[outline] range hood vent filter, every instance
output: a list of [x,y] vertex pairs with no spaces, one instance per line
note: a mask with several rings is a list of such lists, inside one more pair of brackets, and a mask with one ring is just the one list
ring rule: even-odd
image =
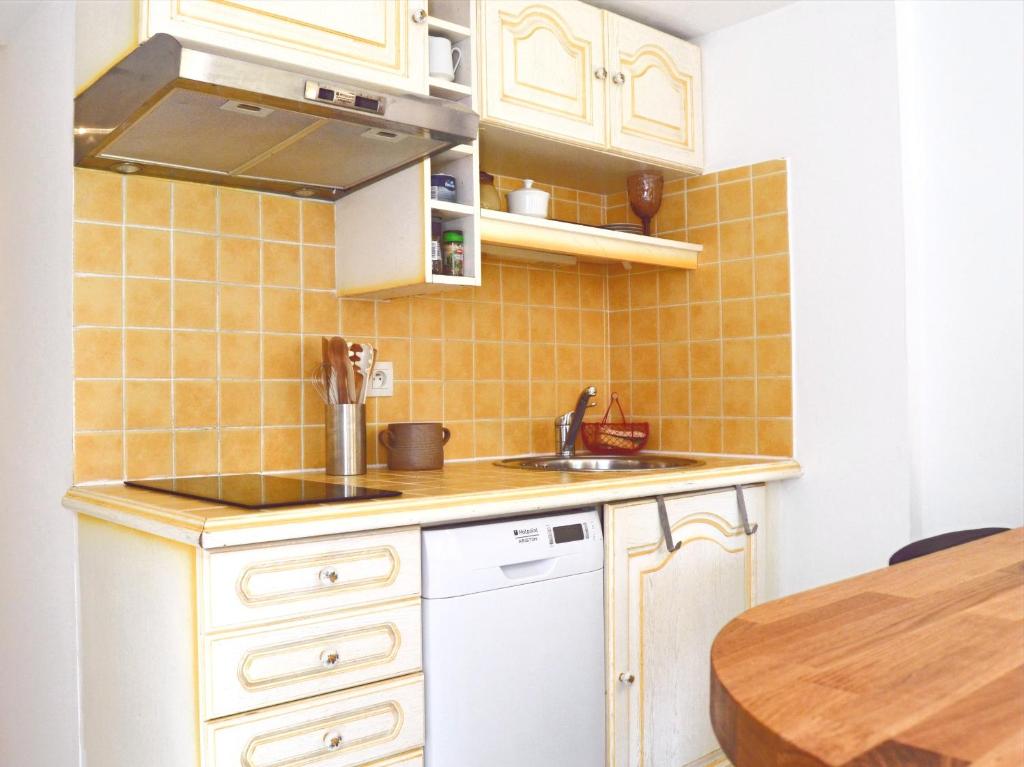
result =
[[[296,72],[241,60],[184,45],[169,35],[157,35],[139,47],[75,100],[75,165],[109,170],[126,163],[141,165],[140,174],[253,189],[331,200],[456,145],[475,141],[479,117],[461,104],[427,96],[378,93],[313,72]],[[352,97],[323,102],[325,89]],[[373,111],[359,105],[374,104]]]

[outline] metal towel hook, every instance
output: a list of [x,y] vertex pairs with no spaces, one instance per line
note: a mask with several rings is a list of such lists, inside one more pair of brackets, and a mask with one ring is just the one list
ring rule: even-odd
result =
[[734,488],[736,492],[739,515],[742,526],[747,536],[751,536],[757,531],[758,527],[757,523],[750,525],[742,486],[738,485]]
[[659,495],[655,499],[657,503],[661,528],[666,546],[669,552],[676,552],[681,546],[683,542],[673,542],[672,531],[669,523],[665,501],[664,497]]

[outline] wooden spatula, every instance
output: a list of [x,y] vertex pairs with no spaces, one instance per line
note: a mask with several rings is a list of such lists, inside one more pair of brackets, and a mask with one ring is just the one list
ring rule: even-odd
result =
[[340,337],[332,337],[329,342],[329,362],[335,374],[337,385],[339,404],[350,404],[348,380],[351,365],[348,359],[348,347],[344,339]]

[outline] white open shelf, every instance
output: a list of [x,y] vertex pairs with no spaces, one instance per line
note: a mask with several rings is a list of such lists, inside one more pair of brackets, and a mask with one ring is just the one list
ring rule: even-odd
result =
[[[336,204],[336,270],[339,295],[381,298],[426,294],[480,285],[482,272],[480,242],[478,141],[448,148],[439,154],[339,200]],[[477,111],[474,95],[475,61],[474,19],[476,0],[427,0],[427,34],[447,38],[462,56],[453,81],[428,77],[430,95],[457,102]],[[440,217],[442,231],[461,230],[464,240],[464,277],[432,273],[431,256],[432,219]],[[456,202],[430,200],[430,174],[448,174],[456,179]],[[388,247],[381,250],[377,231],[361,226],[368,219],[380,220],[388,233]],[[364,258],[363,253],[375,251],[375,258]],[[363,237],[362,232],[373,231],[375,238]]]
[[441,285],[464,286],[469,287],[481,285],[479,278],[468,276],[455,276],[439,274],[431,274],[429,278],[431,283]]
[[456,100],[467,97],[471,97],[472,93],[472,88],[468,85],[453,81],[449,81],[434,77],[429,77],[429,84],[430,95],[435,97],[444,98],[451,100]]
[[442,167],[460,159],[472,157],[475,151],[473,145],[463,144],[452,147],[431,158],[432,168],[436,171]]
[[473,215],[474,211],[473,207],[469,205],[438,200],[430,200],[431,215],[439,217],[443,220],[447,221]]
[[453,44],[472,37],[472,33],[470,27],[444,19],[433,16],[430,16],[427,21],[429,35],[448,38]]
[[678,241],[614,231],[584,225],[481,209],[479,217],[481,245],[484,252],[499,256],[507,256],[529,260],[538,253],[537,260],[545,260],[545,254],[557,254],[589,261],[639,263],[666,267],[695,269],[703,246]]

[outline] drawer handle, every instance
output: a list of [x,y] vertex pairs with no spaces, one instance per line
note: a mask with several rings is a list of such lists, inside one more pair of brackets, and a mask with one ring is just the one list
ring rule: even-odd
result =
[[328,732],[324,737],[324,742],[328,751],[335,751],[341,748],[343,744],[343,738],[341,734],[336,732]]
[[319,573],[319,580],[326,585],[332,585],[337,583],[339,576],[337,571],[334,567],[328,566],[321,569]]
[[329,669],[337,666],[340,660],[340,654],[337,650],[331,649],[333,650],[326,650],[321,653],[321,662],[324,667]]
[[635,681],[635,675],[628,672],[624,672],[619,674],[619,681],[623,683],[628,685],[632,685]]
[[[308,767],[328,761],[327,755],[377,747],[394,741],[402,731],[406,720],[406,715],[399,700],[390,700],[376,705],[342,711],[315,721],[309,721],[262,732],[249,740],[241,756],[240,767]],[[320,745],[315,741],[316,733],[324,733]],[[343,735],[342,728],[354,730],[347,736]]]

